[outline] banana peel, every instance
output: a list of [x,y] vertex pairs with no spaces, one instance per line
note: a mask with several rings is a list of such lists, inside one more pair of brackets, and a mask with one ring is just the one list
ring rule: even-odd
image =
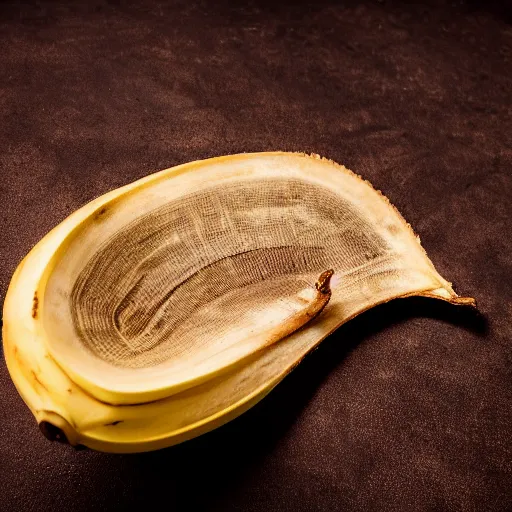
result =
[[[12,278],[3,308],[4,354],[12,380],[46,437],[101,451],[121,453],[155,450],[183,442],[222,425],[246,411],[266,395],[329,334],[355,316],[375,306],[397,298],[424,296],[444,300],[456,305],[475,305],[474,299],[456,295],[451,284],[439,275],[410,226],[382,194],[343,166],[314,155],[276,152],[233,155],[189,163],[161,171],[101,196],[73,213],[43,238],[20,263]],[[176,205],[176,219],[191,218],[189,231],[172,232],[169,205]],[[133,249],[133,262],[123,248],[144,235],[145,239]],[[166,279],[148,280],[155,267]],[[152,243],[155,233],[166,239]],[[170,267],[176,253],[182,258]],[[234,204],[231,197],[243,198]]]

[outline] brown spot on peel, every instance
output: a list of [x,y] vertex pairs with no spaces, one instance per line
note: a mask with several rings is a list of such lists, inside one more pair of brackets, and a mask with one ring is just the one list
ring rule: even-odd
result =
[[40,381],[37,375],[34,370],[31,370],[31,372],[35,382],[39,385],[45,390],[48,391],[47,387]]
[[35,290],[33,298],[32,311],[32,318],[36,319],[38,314],[39,301],[37,293]]
[[106,206],[104,206],[98,210],[94,218],[96,219],[94,220],[99,220],[107,213],[108,209]]
[[109,422],[111,423],[104,424],[104,426],[114,426],[118,424],[123,422],[125,420],[116,420],[118,421]]

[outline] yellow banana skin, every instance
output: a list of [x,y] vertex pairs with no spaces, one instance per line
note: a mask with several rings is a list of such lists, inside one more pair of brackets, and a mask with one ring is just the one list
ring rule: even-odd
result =
[[[323,313],[304,329],[297,331],[304,322],[300,319],[294,329],[284,328],[281,337],[272,338],[272,346],[243,360],[228,371],[190,388],[167,397],[158,389],[140,396],[137,405],[120,404],[116,394],[95,386],[60,366],[47,349],[40,311],[44,306],[45,286],[59,250],[64,250],[68,237],[95,212],[133,190],[213,163],[271,156],[289,157],[287,153],[265,153],[222,157],[183,165],[154,174],[136,182],[108,193],[76,211],[41,240],[18,266],[11,281],[4,304],[3,329],[4,356],[12,379],[19,393],[31,411],[44,434],[53,439],[66,441],[73,446],[83,445],[99,451],[122,453],[149,451],[166,447],[185,441],[218,427],[246,411],[266,395],[314,348],[337,327],[369,308],[396,298],[417,295],[439,298],[457,304],[475,304],[472,299],[458,297],[449,283],[438,274],[411,233],[411,246],[417,243],[417,259],[423,259],[416,268],[402,268],[402,280],[389,287],[383,273],[381,290],[377,289],[370,301],[354,292],[356,299],[331,305],[328,313]],[[282,364],[285,347],[301,337],[315,338],[298,355],[292,364]],[[325,293],[330,296],[329,280],[333,272],[329,271],[317,283],[318,296],[322,303],[307,310],[317,313],[327,304]],[[248,393],[234,391],[253,377],[255,384]],[[269,368],[268,378],[258,380],[255,376],[260,368]],[[294,155],[293,158],[312,158],[304,155]]]

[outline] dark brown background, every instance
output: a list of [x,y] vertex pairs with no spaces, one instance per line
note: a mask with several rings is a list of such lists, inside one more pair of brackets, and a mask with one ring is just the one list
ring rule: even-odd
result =
[[511,162],[512,18],[506,2],[431,2],[426,6],[411,6],[403,2],[245,2],[185,1],[177,2],[93,2],[78,4],[36,2],[25,6],[3,3],[0,7],[0,189],[2,230],[0,241],[0,298],[2,302],[15,265],[44,234],[82,204],[109,190],[166,167],[196,159],[230,153],[280,149],[316,152],[349,166],[384,192],[414,227],[441,274],[454,282],[459,292],[476,297],[484,317],[426,300],[398,301],[371,311],[338,331],[258,406],[224,428],[180,446],[154,453],[126,457],[79,451],[45,440],[12,385],[3,360],[0,364],[0,509],[4,511],[97,510],[137,507],[177,510],[275,511],[512,510],[512,419]]

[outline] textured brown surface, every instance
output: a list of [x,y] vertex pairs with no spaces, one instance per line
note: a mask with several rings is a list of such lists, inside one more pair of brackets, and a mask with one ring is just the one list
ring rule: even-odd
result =
[[[233,331],[245,332],[249,339],[256,333],[268,330],[277,317],[265,315],[270,307],[281,320],[306,306],[293,298],[301,290],[311,287],[322,271],[333,265],[346,287],[338,289],[340,294],[369,285],[363,278],[373,274],[382,262],[393,258],[393,248],[350,202],[319,186],[288,178],[269,178],[228,184],[214,185],[166,204],[145,214],[139,210],[137,219],[121,229],[104,243],[97,242],[96,252],[75,281],[71,296],[74,327],[83,346],[111,364],[123,367],[149,367],[165,362],[170,373],[182,367],[185,358],[187,370],[221,352],[228,358],[230,344],[240,347],[243,335],[229,336]],[[82,261],[80,246],[88,245],[80,241],[77,260]]]
[[393,2],[252,3],[231,9],[226,2],[194,2],[109,4],[67,7],[62,3],[20,7],[0,4],[0,200],[3,207],[0,246],[0,297],[2,302],[15,265],[46,232],[89,199],[153,171],[198,158],[236,152],[279,149],[317,152],[347,165],[381,188],[414,227],[441,274],[454,281],[459,292],[476,297],[487,322],[459,309],[418,299],[387,304],[346,325],[330,338],[255,409],[217,431],[177,447],[146,455],[114,456],[71,449],[44,439],[11,383],[4,363],[0,363],[0,510],[114,510],[134,505],[148,509],[157,497],[172,510],[189,510],[194,503],[201,510],[426,510],[503,511],[512,509],[512,316],[510,219],[512,212],[511,146],[512,30],[506,3],[435,2],[426,8]]

